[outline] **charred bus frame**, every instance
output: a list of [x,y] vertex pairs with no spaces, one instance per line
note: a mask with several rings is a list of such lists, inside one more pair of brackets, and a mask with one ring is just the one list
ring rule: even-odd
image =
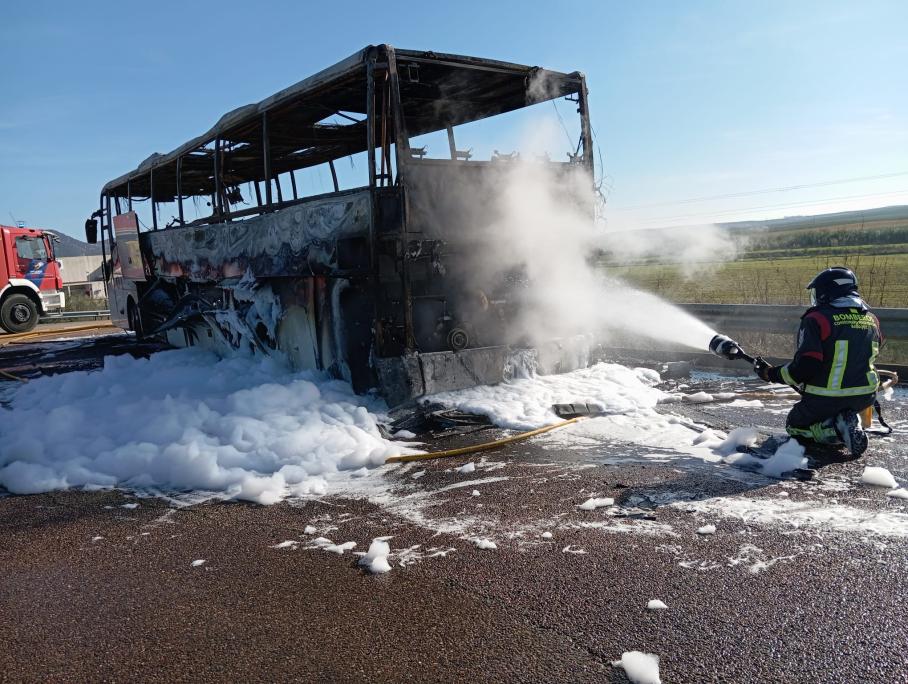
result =
[[[211,130],[167,154],[153,154],[136,169],[106,184],[90,223],[100,218],[102,239],[111,248],[110,282],[119,292],[111,302],[113,318],[148,334],[167,334],[174,344],[204,343],[218,327],[229,344],[286,350],[298,366],[323,368],[351,380],[359,391],[379,384],[392,401],[440,388],[438,375],[450,374],[452,363],[468,375],[494,381],[478,367],[496,367],[498,356],[477,350],[503,346],[493,335],[473,335],[470,323],[459,319],[451,289],[464,285],[447,278],[438,262],[467,219],[449,221],[435,206],[446,204],[452,180],[481,175],[494,161],[477,161],[457,149],[454,127],[565,96],[576,101],[581,126],[577,148],[564,165],[594,172],[585,76],[473,57],[403,50],[374,45],[266,99],[226,114]],[[151,201],[151,220],[145,231],[135,224],[144,277],[122,275],[115,219],[130,215],[137,200]],[[330,169],[333,193],[300,197],[295,171],[323,164]],[[336,160],[366,152],[369,185],[341,190]],[[300,341],[276,330],[295,306],[311,329],[305,344],[314,346],[313,354],[287,348]],[[451,159],[426,159],[424,149],[410,148],[411,137],[446,130]],[[250,318],[244,307],[262,307],[258,290],[265,286],[282,311],[278,321]],[[211,206],[211,214],[187,221],[185,201],[202,199]],[[456,353],[456,358],[436,359],[443,367],[432,372],[416,355]],[[157,205],[175,202],[178,214],[163,227]],[[244,184],[255,195],[254,206],[240,208]],[[291,198],[285,197],[280,177],[289,178]],[[474,192],[476,185],[466,182],[461,193]],[[223,330],[239,322],[239,335]]]

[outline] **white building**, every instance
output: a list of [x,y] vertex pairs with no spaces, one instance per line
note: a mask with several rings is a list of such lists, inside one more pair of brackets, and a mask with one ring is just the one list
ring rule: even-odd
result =
[[106,297],[106,290],[104,285],[102,268],[103,260],[101,255],[62,257],[58,259],[60,263],[64,289],[69,297],[74,293],[94,299],[102,299]]

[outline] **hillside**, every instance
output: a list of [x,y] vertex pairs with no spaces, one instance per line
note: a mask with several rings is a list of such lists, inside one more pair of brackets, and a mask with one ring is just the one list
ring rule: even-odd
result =
[[102,254],[101,244],[96,244],[92,245],[61,232],[48,230],[47,232],[52,233],[58,237],[59,241],[55,243],[54,248],[55,255],[59,258],[64,257],[98,255]]
[[[908,254],[908,206],[892,206],[873,209],[758,221],[747,221],[716,224],[735,246],[738,259],[781,259],[795,257],[847,257]],[[698,226],[678,226],[674,227],[609,232],[606,239],[618,245],[631,241],[653,245],[675,245],[680,237],[703,228]],[[643,257],[630,261],[619,254],[611,255],[607,247],[602,256],[606,262],[626,264],[633,263],[673,263],[678,260],[666,256],[666,250],[641,250]],[[689,254],[685,253],[685,260],[690,261]]]
[[828,228],[840,225],[846,225],[880,223],[899,225],[908,225],[908,205],[896,205],[865,210],[849,211],[807,216],[795,216],[778,219],[751,221],[743,221],[717,224],[733,232],[743,232],[755,230],[778,231],[800,230],[818,228]]

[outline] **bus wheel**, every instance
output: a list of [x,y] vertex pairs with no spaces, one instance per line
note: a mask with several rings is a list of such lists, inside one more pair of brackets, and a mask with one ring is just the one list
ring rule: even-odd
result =
[[23,333],[32,330],[37,324],[39,316],[38,307],[32,299],[24,294],[17,293],[9,296],[0,304],[0,324],[7,331],[11,333]]

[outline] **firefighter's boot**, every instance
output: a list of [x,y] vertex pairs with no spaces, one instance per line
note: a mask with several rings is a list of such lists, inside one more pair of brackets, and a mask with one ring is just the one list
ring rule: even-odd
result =
[[860,419],[853,410],[847,409],[835,417],[835,425],[836,431],[853,457],[858,458],[866,451],[868,444],[868,438],[861,425]]

